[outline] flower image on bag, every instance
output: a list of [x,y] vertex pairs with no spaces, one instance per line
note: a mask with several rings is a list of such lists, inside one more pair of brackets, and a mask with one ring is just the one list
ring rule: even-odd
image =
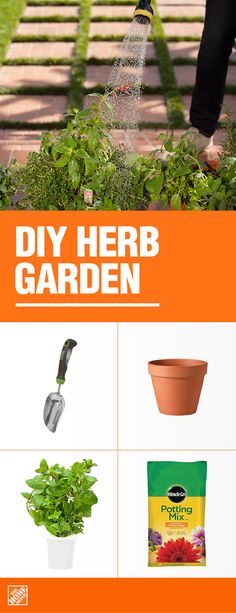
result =
[[151,461],[147,463],[148,469],[148,512],[149,516],[148,531],[148,566],[173,566],[177,565],[206,566],[205,531],[204,527],[207,465],[206,461],[191,462]]

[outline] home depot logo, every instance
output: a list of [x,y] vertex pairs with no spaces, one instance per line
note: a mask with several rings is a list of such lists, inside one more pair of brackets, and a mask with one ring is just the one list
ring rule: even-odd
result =
[[28,585],[9,585],[8,588],[8,606],[28,606]]

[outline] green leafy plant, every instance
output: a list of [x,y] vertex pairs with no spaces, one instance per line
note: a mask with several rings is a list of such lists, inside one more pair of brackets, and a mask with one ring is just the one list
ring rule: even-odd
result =
[[11,168],[6,168],[0,164],[0,210],[4,210],[10,207],[12,202],[12,198],[15,192],[16,184],[15,177],[13,172]]
[[[72,119],[68,123],[66,129],[61,131],[56,137],[49,133],[43,138],[42,145],[42,151],[52,155],[56,168],[66,168],[72,185],[74,189],[81,189],[84,179],[88,180],[111,158],[112,148],[109,131],[102,117],[100,105],[93,101],[91,107],[82,111],[75,109]],[[103,102],[103,97],[101,96],[101,102]],[[109,104],[107,101],[107,108]]]
[[36,476],[26,481],[26,483],[32,491],[29,493],[23,491],[22,496],[27,500],[26,504],[27,510],[37,526],[43,526],[53,535],[59,537],[65,537],[74,534],[82,533],[84,526],[84,518],[91,517],[92,506],[97,503],[97,497],[91,489],[98,479],[90,475],[91,470],[95,465],[91,459],[80,462],[76,462],[69,468],[62,467],[57,464],[49,466],[44,458],[41,460],[39,468],[35,470]]
[[39,153],[31,153],[26,166],[18,166],[18,187],[23,190],[24,196],[20,203],[19,208],[42,210],[86,209],[84,202],[84,190],[93,190],[94,202],[94,209],[134,209],[138,207],[140,197],[134,188],[133,179],[133,172],[126,163],[127,154],[123,149],[118,150],[112,145],[110,131],[106,121],[106,113],[109,118],[111,107],[109,97],[96,94],[96,102],[92,101],[91,107],[81,111],[74,109],[66,128],[56,132],[46,132],[43,136]]
[[38,154],[33,152],[29,154],[27,163],[22,166],[18,166],[18,187],[23,193],[23,198],[18,204],[18,208],[40,210],[71,210],[76,209],[76,195],[69,178],[64,169],[56,168],[54,164],[54,160],[50,154],[44,153]]
[[164,180],[162,161],[153,155],[149,156],[143,156],[136,154],[128,154],[126,160],[126,165],[132,170],[132,190],[136,193],[137,199],[140,205],[138,208],[147,208],[149,201],[158,199]]
[[[160,201],[164,209],[168,204],[174,209],[179,209],[191,200],[191,205],[194,209],[194,182],[197,176],[202,175],[202,167],[197,157],[193,146],[187,146],[184,141],[179,141],[175,146],[173,140],[173,135],[169,134],[164,140],[162,149],[157,149],[148,159],[144,156],[131,156],[131,161],[133,173],[136,178],[136,188],[139,192],[139,194],[145,196],[147,201],[152,202]],[[165,157],[165,162],[162,161]]]
[[160,153],[156,151],[157,159],[153,156],[153,168],[151,173],[145,184],[147,190],[152,201],[158,200],[163,208],[169,206],[175,210],[185,209],[190,210],[231,210],[235,208],[236,204],[236,158],[231,158],[227,157],[222,159],[217,170],[210,172],[205,168],[204,164],[200,162],[194,145],[188,142],[183,138],[179,140],[177,144],[174,144],[172,133],[164,141],[163,148],[166,153],[166,161],[160,170]]

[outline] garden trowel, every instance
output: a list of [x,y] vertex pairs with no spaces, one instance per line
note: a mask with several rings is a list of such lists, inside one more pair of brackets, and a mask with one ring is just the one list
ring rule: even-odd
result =
[[58,385],[58,391],[50,393],[47,397],[45,402],[44,411],[43,415],[45,424],[51,432],[55,432],[57,427],[58,422],[60,418],[65,407],[65,401],[63,397],[60,392],[61,385],[65,384],[65,376],[67,369],[68,363],[73,349],[77,344],[76,340],[71,339],[67,339],[64,344],[61,352],[58,371],[56,382]]

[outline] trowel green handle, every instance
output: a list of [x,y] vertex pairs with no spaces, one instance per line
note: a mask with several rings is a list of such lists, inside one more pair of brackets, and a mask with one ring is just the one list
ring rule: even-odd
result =
[[60,385],[64,384],[65,380],[65,376],[67,369],[68,363],[73,349],[77,344],[76,340],[71,339],[67,339],[64,344],[61,352],[59,364],[59,367],[56,381],[58,385]]

